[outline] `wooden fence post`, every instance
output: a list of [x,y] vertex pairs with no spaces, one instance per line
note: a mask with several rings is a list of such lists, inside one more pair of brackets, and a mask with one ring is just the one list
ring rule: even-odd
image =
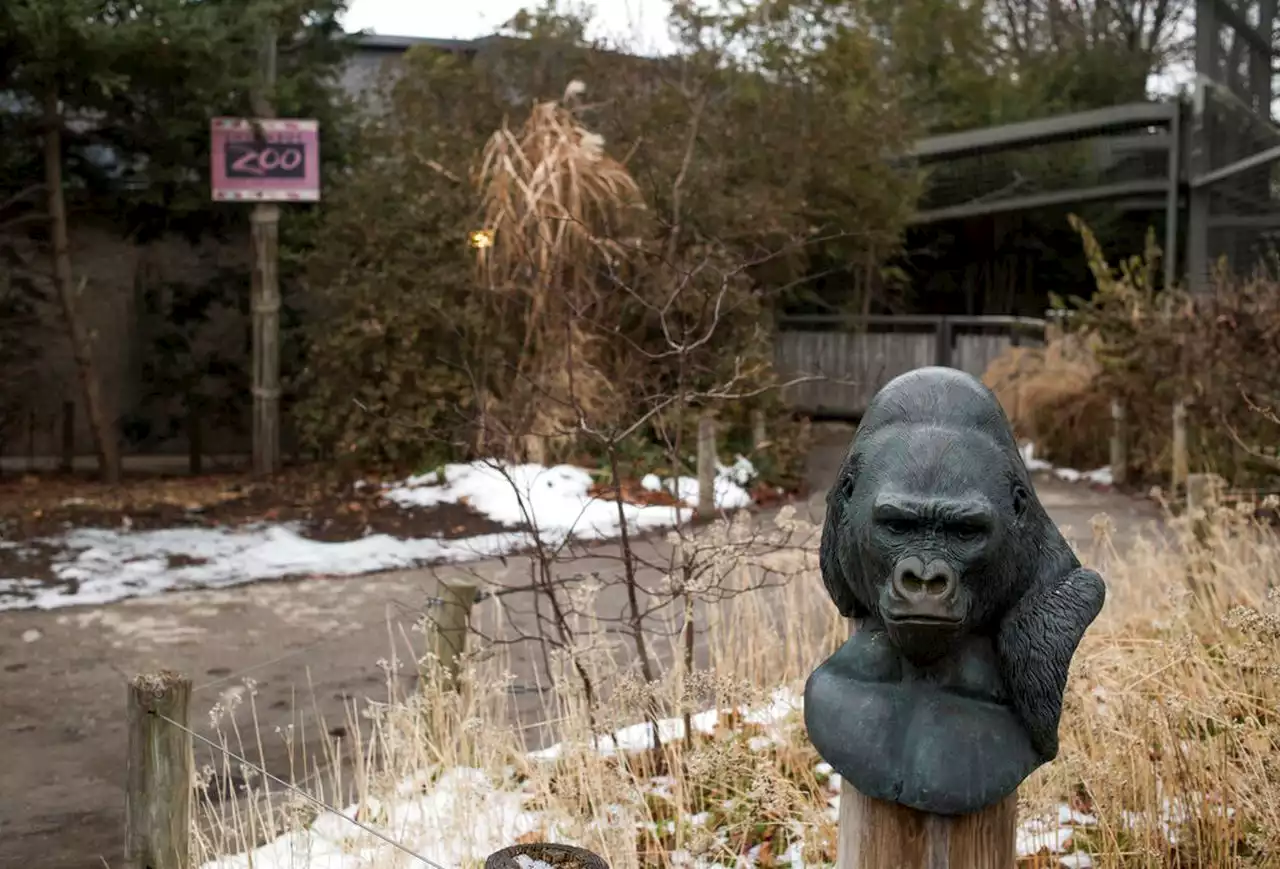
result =
[[429,631],[430,652],[438,659],[443,670],[446,689],[452,689],[458,687],[463,656],[466,650],[472,610],[476,601],[477,589],[475,582],[461,578],[448,578],[439,580],[435,614],[431,620],[432,626]]
[[36,451],[35,443],[36,441],[36,412],[33,410],[28,412],[27,419],[27,469],[28,473],[36,471],[35,455]]
[[61,470],[68,473],[74,470],[75,444],[75,403],[71,401],[64,401],[61,422]]
[[935,359],[935,365],[949,368],[952,364],[952,351],[954,340],[954,327],[950,319],[944,316],[938,318],[937,323]]
[[765,415],[763,410],[757,409],[752,411],[752,439],[753,449],[757,451],[761,450],[768,441]]
[[[1210,473],[1188,474],[1186,481],[1186,509],[1189,516],[1201,511],[1210,512],[1219,502],[1222,490],[1225,486],[1225,480],[1218,475]],[[1193,527],[1197,541],[1202,544],[1206,542],[1209,521],[1207,516],[1195,517]]]
[[699,418],[697,448],[698,510],[702,516],[712,516],[715,511],[715,486],[717,471],[716,428],[714,416],[708,411],[704,411]]
[[1111,404],[1112,430],[1110,444],[1110,460],[1112,483],[1118,486],[1124,484],[1127,474],[1128,448],[1127,416],[1125,406],[1118,400],[1113,400]]
[[127,713],[128,743],[125,822],[126,826],[125,866],[129,869],[190,869],[190,835],[193,811],[194,761],[192,737],[184,728],[189,728],[190,680],[172,672],[164,671],[156,674],[136,676],[129,684]]
[[1173,431],[1172,436],[1172,454],[1171,487],[1172,492],[1176,494],[1187,481],[1189,465],[1187,446],[1187,408],[1184,400],[1180,399],[1174,404],[1172,416]]
[[1200,601],[1211,593],[1212,583],[1207,584],[1201,580],[1217,572],[1212,553],[1208,548],[1210,523],[1209,512],[1218,501],[1220,490],[1224,481],[1215,474],[1196,473],[1186,475],[1186,511],[1191,523],[1191,533],[1194,544],[1188,547],[1186,566],[1187,585],[1195,600]]
[[203,408],[203,402],[194,399],[189,395],[186,402],[186,429],[188,445],[188,472],[193,476],[200,475],[203,471]]
[[1001,801],[973,814],[957,816],[940,816],[864,796],[845,780],[842,784],[839,810],[836,869],[996,869],[1014,869],[1016,857],[1017,793],[1010,794]]

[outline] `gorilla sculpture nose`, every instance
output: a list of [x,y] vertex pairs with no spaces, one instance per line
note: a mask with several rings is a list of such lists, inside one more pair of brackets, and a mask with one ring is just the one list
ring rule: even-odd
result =
[[961,637],[965,613],[959,594],[959,578],[955,569],[943,559],[932,559],[927,562],[920,556],[908,556],[898,560],[893,569],[882,610],[890,637],[908,659],[922,665],[930,663],[947,653]]
[[893,586],[896,592],[909,602],[936,602],[940,599],[950,598],[954,594],[958,582],[955,572],[949,564],[939,559],[932,560],[926,565],[921,557],[911,556],[900,560],[895,567],[892,578]]

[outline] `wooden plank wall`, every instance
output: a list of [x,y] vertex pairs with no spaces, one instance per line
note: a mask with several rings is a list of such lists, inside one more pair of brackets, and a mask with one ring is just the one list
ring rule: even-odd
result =
[[[916,368],[937,364],[938,341],[936,332],[880,332],[783,330],[777,334],[775,346],[775,368],[783,381],[804,376],[814,376],[826,378],[788,386],[784,391],[784,400],[794,409],[803,413],[842,416],[860,416],[876,392],[893,377]],[[954,336],[950,365],[980,378],[990,363],[1013,343],[1009,333],[959,333]],[[1022,344],[1041,343],[1024,336]]]
[[932,333],[856,333],[840,331],[782,331],[777,336],[775,347],[775,366],[783,380],[804,376],[816,376],[826,378],[789,386],[784,392],[784,399],[796,410],[809,413],[853,414],[861,412],[878,389],[894,377],[912,369],[933,364],[937,341]]

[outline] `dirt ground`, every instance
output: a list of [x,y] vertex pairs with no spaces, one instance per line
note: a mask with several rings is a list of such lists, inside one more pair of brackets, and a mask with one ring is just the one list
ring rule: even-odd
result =
[[[181,592],[98,607],[0,612],[0,768],[0,866],[67,869],[121,866],[125,737],[124,720],[126,681],[135,673],[165,668],[189,674],[196,686],[192,726],[209,733],[208,711],[219,701],[245,692],[244,677],[253,679],[260,731],[268,736],[267,762],[276,774],[287,774],[285,753],[271,734],[305,715],[309,729],[341,727],[349,699],[384,696],[385,675],[377,661],[390,657],[393,640],[421,614],[440,577],[464,571],[495,580],[528,567],[525,558],[512,558],[461,567],[397,572],[349,578],[267,582],[229,589]],[[1108,513],[1122,547],[1158,520],[1151,502],[1044,479],[1036,484],[1043,504],[1087,557],[1093,516]],[[816,495],[805,505],[815,518],[821,514],[821,494],[833,478],[849,436],[848,428],[822,428],[809,475]],[[564,569],[579,572],[616,570],[615,551],[606,544]],[[519,686],[532,687],[534,663],[518,648],[511,666]],[[526,721],[538,704],[537,693],[526,690],[513,696],[514,711]],[[249,723],[247,703],[236,712],[240,723]],[[664,543],[649,541],[653,557],[660,556]],[[534,730],[535,743],[550,735]],[[597,605],[615,606],[606,596]]]

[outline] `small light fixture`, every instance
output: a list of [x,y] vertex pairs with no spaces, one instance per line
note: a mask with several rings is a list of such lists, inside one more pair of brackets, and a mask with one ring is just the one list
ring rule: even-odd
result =
[[469,235],[469,242],[472,247],[478,249],[486,249],[492,247],[494,242],[494,234],[493,230],[487,229],[472,231]]

